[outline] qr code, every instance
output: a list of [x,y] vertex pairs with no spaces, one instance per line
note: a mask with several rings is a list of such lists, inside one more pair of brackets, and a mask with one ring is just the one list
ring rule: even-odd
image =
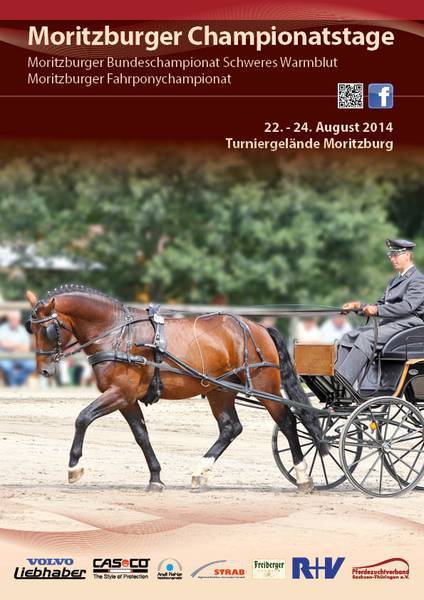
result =
[[363,109],[363,83],[338,83],[337,105],[339,109]]

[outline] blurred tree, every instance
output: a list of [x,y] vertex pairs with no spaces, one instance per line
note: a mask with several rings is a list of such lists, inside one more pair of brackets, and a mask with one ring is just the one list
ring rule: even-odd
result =
[[210,302],[219,297],[229,302],[246,304],[299,303],[337,304],[350,297],[372,300],[380,293],[389,275],[389,266],[384,257],[384,238],[398,233],[406,214],[398,205],[400,200],[415,195],[422,179],[421,166],[410,161],[404,170],[393,169],[387,177],[383,166],[369,165],[365,159],[348,163],[338,158],[314,157],[305,162],[289,154],[282,159],[248,155],[227,155],[223,157],[209,149],[190,152],[183,149],[122,148],[117,146],[91,147],[40,146],[14,147],[3,145],[0,149],[0,225],[1,243],[22,251],[30,246],[39,256],[65,256],[74,261],[83,261],[86,266],[71,276],[46,269],[29,269],[21,263],[1,276],[0,282],[5,298],[22,297],[25,287],[32,286],[41,291],[69,279],[93,285],[120,298],[165,301]]

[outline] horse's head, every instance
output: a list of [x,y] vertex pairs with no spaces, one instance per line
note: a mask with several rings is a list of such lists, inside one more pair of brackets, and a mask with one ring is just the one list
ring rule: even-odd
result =
[[66,317],[58,312],[55,305],[55,298],[53,297],[45,301],[37,299],[36,295],[31,291],[27,291],[26,296],[31,306],[31,315],[25,326],[28,332],[35,335],[35,340],[37,372],[46,377],[54,376],[58,362],[62,354],[63,349],[65,349],[73,335],[71,326]]

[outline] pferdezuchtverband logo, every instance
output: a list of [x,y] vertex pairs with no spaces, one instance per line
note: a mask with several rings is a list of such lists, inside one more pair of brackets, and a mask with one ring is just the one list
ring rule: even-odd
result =
[[372,564],[352,568],[352,579],[385,579],[392,580],[409,579],[409,564],[405,559],[397,557],[388,559]]
[[252,577],[255,579],[285,579],[286,575],[286,561],[282,559],[257,559],[253,560],[252,567]]
[[34,558],[26,558],[28,565],[16,567],[14,573],[14,579],[20,580],[25,579],[38,580],[79,579],[77,580],[86,579],[86,569],[82,569],[74,568],[74,560],[68,557],[62,558]]
[[95,579],[106,579],[110,580],[123,579],[148,579],[148,573],[150,558],[141,558],[93,558],[93,574]]
[[173,558],[168,558],[163,560],[158,564],[157,579],[162,580],[182,580],[182,567],[180,562]]
[[211,561],[200,566],[191,573],[191,578],[204,579],[244,579],[246,575],[245,568],[234,561],[230,561],[222,559],[222,560]]

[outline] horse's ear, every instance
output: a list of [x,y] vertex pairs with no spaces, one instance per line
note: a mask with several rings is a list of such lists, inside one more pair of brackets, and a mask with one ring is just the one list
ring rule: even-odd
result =
[[55,299],[53,296],[49,301],[49,302],[44,305],[44,311],[46,315],[50,315],[54,310],[55,306]]
[[26,297],[33,308],[37,302],[37,296],[30,290],[29,289],[26,293]]

